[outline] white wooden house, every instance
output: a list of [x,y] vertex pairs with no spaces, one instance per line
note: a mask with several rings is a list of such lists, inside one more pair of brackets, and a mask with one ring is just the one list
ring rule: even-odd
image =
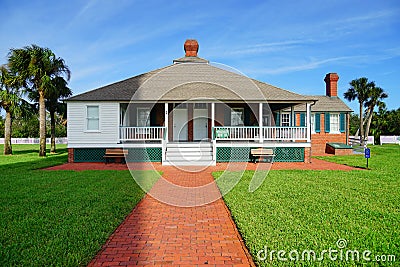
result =
[[[293,161],[308,162],[312,147],[311,137],[313,129],[311,107],[316,105],[320,97],[302,95],[255,80],[238,73],[216,66],[197,56],[198,44],[196,40],[187,40],[184,46],[186,53],[185,57],[173,61],[171,65],[71,97],[67,100],[68,114],[68,145],[70,162],[84,162],[103,161],[105,149],[121,147],[129,150],[127,161],[135,162],[142,161],[157,161],[165,164],[198,165],[212,165],[217,162],[238,161],[249,161],[250,149],[260,147],[273,148],[275,152],[275,161]],[[337,111],[346,116],[343,135],[348,135],[348,113],[352,111],[336,96],[330,97],[334,103],[343,103]],[[327,87],[336,84],[328,78]],[[304,123],[299,123],[300,117]],[[297,113],[299,117],[296,123]]]

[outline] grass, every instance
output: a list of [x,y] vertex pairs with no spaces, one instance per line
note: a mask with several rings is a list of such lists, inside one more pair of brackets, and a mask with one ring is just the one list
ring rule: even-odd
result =
[[[308,261],[290,261],[284,262],[278,260],[276,251],[285,250],[287,254],[292,250],[296,250],[301,254],[304,249],[317,251],[317,258],[322,250],[338,249],[336,242],[341,238],[347,240],[347,245],[343,251],[349,250],[357,250],[361,253],[365,250],[371,250],[371,259],[376,255],[396,255],[396,262],[400,261],[400,179],[399,175],[400,167],[400,146],[377,146],[371,148],[370,170],[359,170],[347,172],[339,171],[305,171],[301,170],[271,171],[260,188],[252,194],[247,191],[253,172],[247,170],[238,185],[223,198],[231,211],[233,217],[253,258],[259,266],[313,266],[317,264],[320,266],[377,265],[392,265],[387,262],[367,262],[362,260],[362,254],[360,261],[331,261],[326,254],[322,262]],[[323,159],[365,168],[365,160],[362,155],[354,156],[328,157]],[[264,252],[258,253],[267,246],[267,259],[264,259]],[[272,261],[270,261],[271,250],[275,250]],[[213,174],[216,178],[220,177],[222,172]],[[218,185],[222,188],[221,180],[217,180]],[[257,253],[262,257],[258,260]]]
[[61,164],[67,161],[67,152],[65,146],[59,146],[59,153],[45,158],[39,158],[37,152],[38,145],[13,145],[14,156],[0,156],[0,229],[0,266],[82,266],[87,264],[102,246],[110,235],[129,213],[145,194],[135,182],[128,171],[47,171],[40,168]]

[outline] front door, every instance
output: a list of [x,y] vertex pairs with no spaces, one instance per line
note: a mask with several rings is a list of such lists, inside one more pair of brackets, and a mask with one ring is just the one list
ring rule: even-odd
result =
[[197,140],[201,140],[209,138],[208,137],[208,110],[206,109],[196,109],[195,107],[193,115],[193,135],[194,133],[193,139],[197,141]]
[[187,141],[188,139],[188,123],[187,125],[188,119],[188,113],[187,108],[175,108],[173,111],[173,140],[176,141]]

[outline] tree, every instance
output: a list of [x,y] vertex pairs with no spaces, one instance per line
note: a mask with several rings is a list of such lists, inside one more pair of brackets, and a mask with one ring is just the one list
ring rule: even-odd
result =
[[350,116],[350,125],[349,134],[353,136],[359,135],[358,134],[357,130],[359,129],[359,116],[355,114],[351,113]]
[[377,107],[380,109],[384,109],[386,105],[385,104],[382,100],[388,97],[388,96],[381,87],[373,87],[369,93],[369,98],[365,103],[365,107],[367,108],[367,112],[365,112],[369,115],[366,117],[366,127],[364,135],[366,138],[369,134],[370,127],[372,120],[372,119],[374,112],[375,107]]
[[13,76],[5,64],[0,67],[0,107],[4,109],[6,113],[5,115],[4,130],[4,155],[12,155],[11,135],[12,137],[12,122],[13,114],[18,107],[20,100],[19,92],[19,88],[17,83]]
[[2,115],[0,113],[0,137],[4,136],[4,119]]
[[356,99],[358,100],[359,104],[360,126],[360,145],[364,147],[365,136],[364,138],[363,120],[364,122],[363,115],[363,108],[365,103],[368,99],[371,91],[371,89],[375,87],[375,83],[373,82],[368,82],[368,79],[364,77],[353,80],[349,83],[351,87],[344,94],[345,99],[352,101]]
[[400,127],[397,126],[400,125],[400,107],[396,110],[389,110],[389,111],[385,108],[380,107],[376,113],[375,111],[371,124],[371,132],[374,136],[377,143],[379,143],[380,135],[400,135]]
[[22,117],[18,116],[13,119],[13,137],[18,138],[37,138],[39,137],[39,133],[38,128],[39,122],[37,108],[34,113],[32,110],[32,114]]
[[[49,113],[50,119],[50,124],[51,132],[50,130],[51,142],[51,146],[50,153],[56,153],[56,146],[55,142],[56,134],[56,119],[55,117],[56,113],[60,114],[64,114],[66,110],[65,104],[60,102],[60,100],[68,97],[72,95],[72,91],[67,85],[67,81],[62,77],[55,77],[52,81],[51,85],[45,93],[45,99],[46,97],[45,105]],[[34,91],[29,94],[29,98],[37,102],[39,97],[38,92]]]
[[58,57],[49,49],[40,47],[36,45],[32,45],[19,49],[11,49],[8,58],[10,69],[18,78],[20,82],[23,82],[28,92],[37,92],[38,96],[39,110],[39,129],[40,145],[39,156],[46,156],[46,112],[45,103],[47,91],[51,90],[53,86],[53,80],[57,77],[65,76],[69,81],[70,75],[70,71],[64,60],[62,58]]

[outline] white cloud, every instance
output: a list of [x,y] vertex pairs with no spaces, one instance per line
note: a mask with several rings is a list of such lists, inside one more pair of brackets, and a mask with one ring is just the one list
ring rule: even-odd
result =
[[334,63],[343,63],[351,61],[353,62],[356,59],[363,60],[368,56],[345,56],[341,57],[336,57],[318,60],[312,60],[308,62],[293,65],[283,66],[275,68],[264,68],[257,69],[247,70],[247,72],[252,73],[257,73],[273,75],[288,73],[301,71],[315,69],[327,64]]

